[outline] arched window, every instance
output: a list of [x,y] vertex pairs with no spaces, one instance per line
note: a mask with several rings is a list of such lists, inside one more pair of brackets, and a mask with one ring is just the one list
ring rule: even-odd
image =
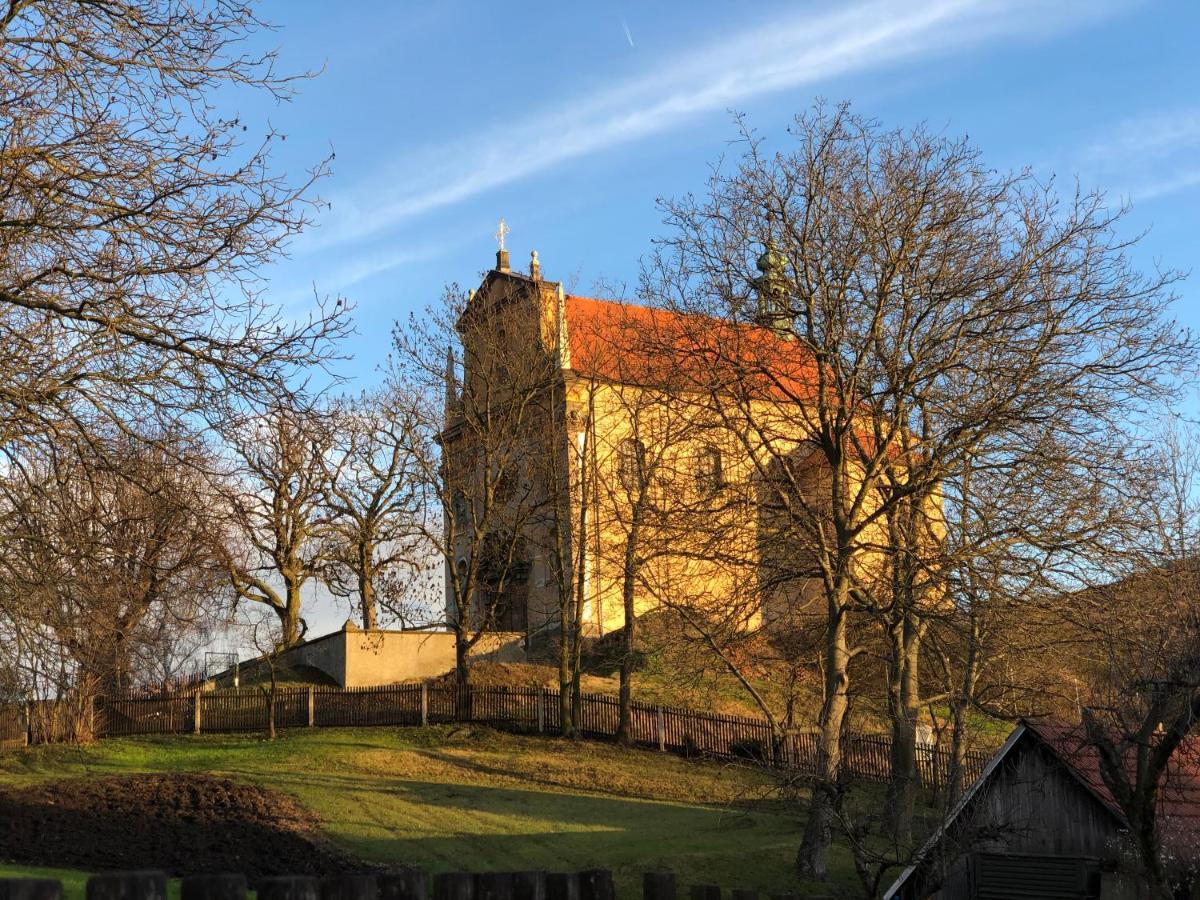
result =
[[640,440],[629,438],[622,441],[618,447],[617,460],[618,477],[622,486],[630,493],[638,491],[643,485],[645,476],[646,454],[645,446]]
[[720,451],[714,447],[706,447],[701,449],[696,458],[695,475],[697,492],[703,497],[710,497],[718,493],[723,485],[722,460]]

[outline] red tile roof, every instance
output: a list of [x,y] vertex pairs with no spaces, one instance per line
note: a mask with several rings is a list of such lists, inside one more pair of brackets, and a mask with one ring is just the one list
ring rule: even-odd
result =
[[[1200,849],[1200,735],[1185,740],[1173,756],[1163,777],[1158,798],[1158,823],[1164,843],[1178,850],[1185,850],[1192,859]],[[1122,821],[1126,818],[1115,798],[1102,777],[1097,749],[1086,742],[1082,726],[1048,722],[1027,722],[1026,727],[1048,747],[1094,796]],[[1134,766],[1132,748],[1126,761],[1131,774]]]
[[697,315],[687,315],[649,307],[568,295],[565,300],[572,369],[580,375],[609,381],[679,389],[689,384],[708,387],[718,384],[756,384],[762,395],[788,401],[811,399],[817,387],[817,370],[813,355],[799,342],[781,336],[766,328]]

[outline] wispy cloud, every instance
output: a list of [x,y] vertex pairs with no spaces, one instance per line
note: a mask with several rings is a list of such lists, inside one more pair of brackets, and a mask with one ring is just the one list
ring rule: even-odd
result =
[[1038,0],[932,0],[919,4],[865,0],[828,13],[800,15],[702,47],[641,76],[520,120],[508,120],[480,134],[460,137],[451,144],[431,146],[376,173],[336,197],[333,216],[312,236],[316,244],[323,247],[364,239],[439,208],[454,204],[560,163],[676,128],[703,113],[723,110],[765,93],[818,83],[836,77],[924,57],[962,51],[987,40],[1017,36],[1040,37],[1085,18],[1103,14],[1121,1],[1044,4]]
[[278,287],[275,292],[275,300],[286,309],[307,309],[312,305],[315,290],[320,295],[339,295],[358,284],[376,276],[409,264],[421,262],[435,258],[453,247],[456,242],[452,239],[399,250],[389,250],[357,256],[329,270],[322,271],[313,283],[299,285],[294,283]]
[[1145,201],[1200,186],[1200,106],[1152,112],[1124,120],[1085,149],[1079,158],[1078,169],[1082,178],[1111,189],[1114,193],[1135,200]]
[[631,48],[635,46],[633,37],[627,21],[624,17],[621,17],[620,22],[624,31],[625,36],[629,45]]

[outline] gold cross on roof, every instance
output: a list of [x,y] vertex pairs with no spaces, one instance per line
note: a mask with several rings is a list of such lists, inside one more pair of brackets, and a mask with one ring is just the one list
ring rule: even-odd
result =
[[499,222],[498,230],[494,235],[498,242],[499,248],[501,251],[505,250],[505,240],[510,230],[502,217]]

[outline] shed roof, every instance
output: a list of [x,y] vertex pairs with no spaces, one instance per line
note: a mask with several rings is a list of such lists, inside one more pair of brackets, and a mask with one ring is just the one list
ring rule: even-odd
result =
[[[979,778],[967,791],[942,824],[919,851],[912,864],[906,868],[884,894],[884,900],[900,897],[906,883],[920,872],[956,821],[973,802],[1006,759],[1023,747],[1040,746],[1049,752],[1077,782],[1109,812],[1120,826],[1128,827],[1127,819],[1101,775],[1098,752],[1086,742],[1082,726],[1050,721],[1023,720],[988,764]],[[1160,787],[1158,817],[1164,842],[1183,858],[1195,859],[1200,852],[1200,737],[1193,736],[1185,741],[1167,769]],[[1133,758],[1131,752],[1128,763],[1132,768]]]
[[[1159,788],[1157,820],[1164,843],[1180,849],[1189,849],[1193,857],[1200,849],[1200,737],[1193,736],[1186,739],[1172,757],[1162,778]],[[1121,821],[1125,823],[1125,814],[1102,777],[1098,750],[1086,741],[1082,726],[1043,721],[1025,722],[1031,733],[1041,740],[1084,786]],[[1126,754],[1126,768],[1132,776],[1136,763],[1134,748],[1130,747]]]

